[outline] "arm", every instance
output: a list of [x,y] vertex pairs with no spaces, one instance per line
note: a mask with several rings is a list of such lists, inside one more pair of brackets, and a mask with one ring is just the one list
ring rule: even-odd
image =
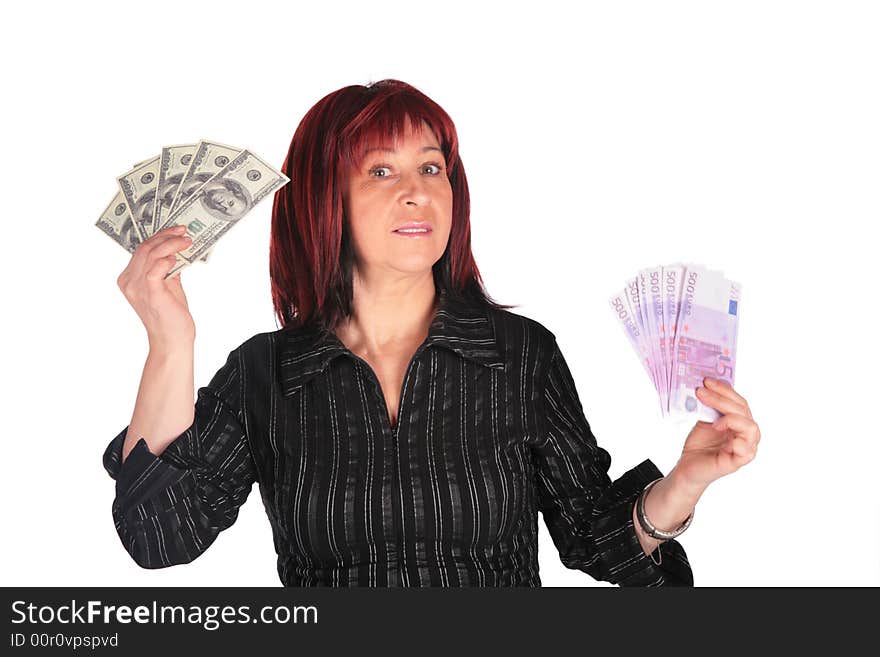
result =
[[[144,568],[160,568],[191,562],[205,551],[221,532],[233,524],[257,477],[257,470],[246,435],[243,405],[243,374],[239,348],[230,353],[226,363],[214,376],[208,386],[199,389],[195,406],[187,409],[193,421],[180,434],[168,440],[167,434],[158,436],[166,445],[160,454],[154,454],[143,437],[139,438],[122,463],[123,442],[126,436],[139,436],[128,426],[113,439],[104,452],[104,467],[116,483],[116,495],[112,508],[114,523],[123,545],[137,564]],[[174,430],[173,418],[167,421],[149,416],[155,426],[165,426],[168,433]],[[159,403],[154,410],[161,416],[164,407]]]
[[144,438],[150,451],[156,456],[160,455],[172,441],[182,434],[194,421],[194,347],[192,341],[187,340],[174,348],[150,349],[143,371],[134,411],[127,432],[122,451],[123,464],[140,437]]
[[[541,512],[564,566],[581,570],[596,579],[624,586],[693,585],[693,576],[684,550],[676,540],[668,541],[665,547],[662,564],[655,564],[648,556],[637,534],[633,517],[634,502],[647,484],[664,475],[649,461],[645,461],[612,481],[608,475],[612,459],[607,451],[599,447],[584,414],[572,377],[563,355],[554,341],[543,370],[538,438],[531,447],[535,463]],[[656,496],[653,506],[665,496]]]

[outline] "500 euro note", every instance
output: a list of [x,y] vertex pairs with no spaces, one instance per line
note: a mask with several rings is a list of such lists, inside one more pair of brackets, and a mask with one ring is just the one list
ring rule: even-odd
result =
[[627,280],[625,288],[609,298],[609,304],[637,356],[652,380],[660,402],[661,414],[691,421],[695,419],[714,420],[721,414],[702,403],[695,397],[695,388],[703,385],[703,378],[707,376],[724,380],[733,386],[734,380],[741,285],[725,278],[723,273],[694,264],[673,263],[669,265],[641,269],[634,278]]
[[[676,333],[681,294],[681,286],[685,267],[679,263],[662,267],[662,303],[663,321],[660,332],[660,339],[665,351],[667,359],[666,365],[667,369],[667,400],[671,400],[673,369],[675,365],[675,356],[674,341]],[[663,409],[665,415],[669,409],[668,403]]]
[[653,379],[653,373],[651,360],[640,319],[635,314],[627,298],[627,288],[609,299],[609,304],[617,317],[620,325],[630,342],[639,359],[649,376]]
[[661,329],[663,322],[663,297],[661,288],[662,266],[648,269],[644,269],[639,272],[640,284],[640,292],[645,295],[642,301],[642,307],[646,317],[646,322],[654,363],[654,369],[657,374],[657,388],[660,398],[662,410],[668,408],[668,400],[670,360],[666,352],[666,348]]
[[650,345],[650,337],[644,317],[640,292],[640,282],[638,278],[627,279],[624,295],[633,318],[639,329],[638,338],[639,349],[637,350],[640,360],[646,363],[652,381],[659,394],[659,387]]
[[676,322],[676,332],[674,340],[674,364],[671,383],[670,412],[712,422],[720,416],[719,412],[699,401],[695,395],[695,388],[701,386],[705,376],[721,379],[734,386],[734,379],[741,285],[727,279],[718,272],[689,264],[685,270],[682,284],[680,306]]

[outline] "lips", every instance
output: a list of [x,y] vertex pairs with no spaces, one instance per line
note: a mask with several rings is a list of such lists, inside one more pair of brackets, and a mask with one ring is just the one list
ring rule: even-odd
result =
[[[412,221],[397,227],[393,232],[407,231],[407,234],[423,234],[430,233],[432,230],[431,226],[428,222],[420,221]],[[426,231],[424,232],[415,232],[417,231]]]

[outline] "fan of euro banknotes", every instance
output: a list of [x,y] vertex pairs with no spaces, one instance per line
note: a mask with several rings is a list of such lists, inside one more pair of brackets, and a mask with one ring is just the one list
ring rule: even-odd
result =
[[163,147],[160,154],[136,164],[128,171],[117,178],[118,190],[95,225],[130,253],[142,242],[160,230],[177,225],[185,225],[192,242],[188,248],[176,254],[178,260],[168,273],[166,279],[197,260],[205,261],[219,239],[258,203],[288,182],[289,178],[273,168],[251,151],[207,140],[201,140],[197,143]]
[[701,265],[680,263],[640,270],[634,278],[627,280],[625,288],[610,299],[611,308],[658,392],[662,415],[683,419],[714,421],[721,413],[697,400],[695,390],[706,376],[723,380],[733,386],[734,378],[741,285],[725,278],[722,272],[708,269]]

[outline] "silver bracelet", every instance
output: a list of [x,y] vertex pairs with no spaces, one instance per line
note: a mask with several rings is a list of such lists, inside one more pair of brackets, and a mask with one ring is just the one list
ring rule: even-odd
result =
[[671,531],[666,531],[658,529],[649,521],[645,513],[645,498],[652,487],[664,478],[661,477],[649,483],[638,497],[636,508],[636,514],[642,528],[648,536],[660,540],[670,540],[682,534],[690,525],[694,514],[693,509],[690,514],[679,527]]

